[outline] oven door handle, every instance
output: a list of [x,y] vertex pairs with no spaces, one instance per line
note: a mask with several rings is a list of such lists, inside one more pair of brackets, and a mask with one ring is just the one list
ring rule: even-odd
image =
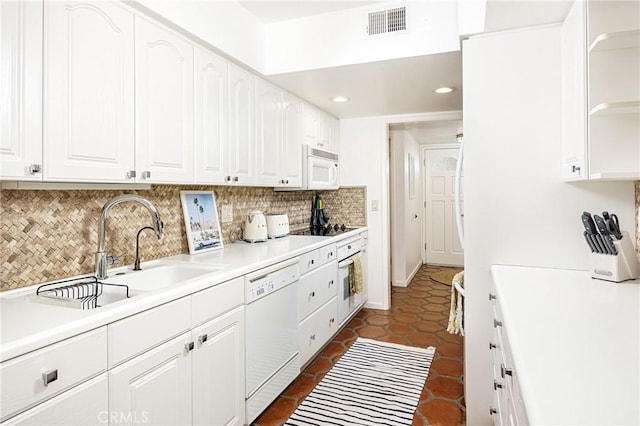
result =
[[343,261],[338,264],[338,268],[343,268],[347,267],[353,263],[353,261],[352,259],[348,259]]

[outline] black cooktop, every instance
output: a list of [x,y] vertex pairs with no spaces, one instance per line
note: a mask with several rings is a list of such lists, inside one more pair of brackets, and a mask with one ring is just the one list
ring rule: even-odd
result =
[[336,235],[350,231],[354,229],[343,224],[341,225],[336,224],[334,225],[327,224],[326,226],[320,227],[314,227],[304,228],[299,230],[291,231],[290,234],[295,235],[308,235],[327,236],[331,236]]

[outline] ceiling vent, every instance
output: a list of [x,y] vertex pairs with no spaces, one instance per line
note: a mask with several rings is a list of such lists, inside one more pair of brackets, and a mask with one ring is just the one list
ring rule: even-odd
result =
[[406,7],[399,7],[368,13],[367,34],[370,36],[401,32],[407,30],[406,17]]

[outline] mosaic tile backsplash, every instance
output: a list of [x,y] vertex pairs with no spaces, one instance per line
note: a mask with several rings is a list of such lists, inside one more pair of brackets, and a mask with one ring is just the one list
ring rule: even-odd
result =
[[[163,237],[159,241],[152,232],[142,233],[140,239],[141,257],[144,261],[188,252],[188,247],[180,198],[180,190],[213,190],[219,214],[222,205],[233,204],[233,222],[221,223],[223,242],[227,244],[241,238],[244,218],[249,211],[258,210],[268,213],[288,213],[291,229],[303,228],[309,223],[313,198],[317,192],[325,203],[325,212],[331,222],[351,226],[366,226],[366,191],[364,187],[348,187],[333,191],[310,191],[276,192],[272,188],[207,186],[153,186],[151,190],[122,191],[90,190],[47,191],[43,190],[4,190],[0,192],[0,261],[2,268],[1,291],[92,272],[97,244],[98,221],[102,207],[109,199],[124,193],[135,193],[151,201],[158,208],[165,226]],[[135,237],[138,230],[151,224],[149,213],[145,208],[135,203],[121,203],[110,210],[107,226],[107,254],[122,257],[117,266],[132,264],[135,256]]]

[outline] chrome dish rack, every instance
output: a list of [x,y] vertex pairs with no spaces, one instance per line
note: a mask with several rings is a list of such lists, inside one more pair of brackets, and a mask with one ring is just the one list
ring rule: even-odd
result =
[[129,289],[128,285],[102,282],[92,276],[63,280],[39,286],[36,291],[36,296],[46,297],[56,304],[85,310],[98,308],[103,306],[99,304],[99,298],[104,294],[104,286],[111,286],[122,289],[122,293],[119,298],[130,298]]

